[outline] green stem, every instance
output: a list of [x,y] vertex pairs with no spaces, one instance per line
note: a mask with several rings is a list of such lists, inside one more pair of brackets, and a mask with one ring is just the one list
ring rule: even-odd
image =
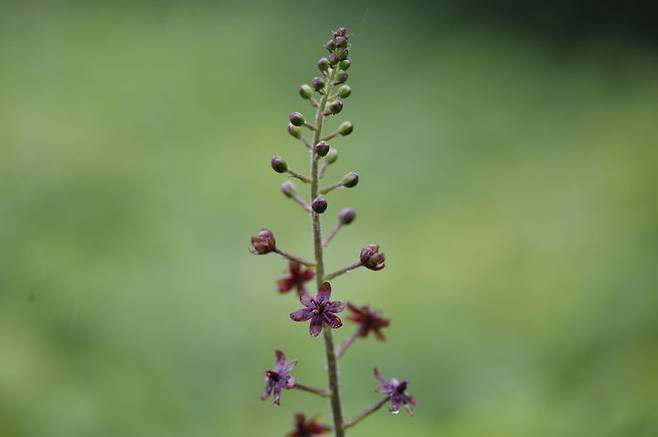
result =
[[[340,397],[337,365],[332,332],[329,326],[323,328],[329,387],[331,393],[330,400],[334,425],[334,437],[345,437],[345,432],[343,426],[344,422]],[[313,152],[313,146],[320,141],[324,118],[324,112],[338,68],[337,66],[332,72],[326,86],[325,92],[317,108],[314,124],[316,128],[311,149],[311,201],[319,194],[318,156]],[[324,281],[324,275],[323,252],[320,220],[319,215],[311,210],[316,273],[316,280],[318,289]]]

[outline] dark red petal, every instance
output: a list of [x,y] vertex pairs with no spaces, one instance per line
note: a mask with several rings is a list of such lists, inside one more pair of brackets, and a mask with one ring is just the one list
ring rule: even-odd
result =
[[324,282],[320,287],[317,294],[317,300],[321,302],[324,302],[329,300],[332,291],[330,283],[326,282]]
[[296,276],[297,274],[301,269],[301,265],[298,263],[294,262],[290,262],[289,265],[289,272],[290,272],[292,276]]
[[323,326],[323,318],[320,316],[314,316],[311,320],[309,328],[309,332],[311,336],[315,337],[319,335],[321,333]]
[[300,322],[308,320],[312,318],[314,313],[307,308],[303,308],[301,309],[296,311],[290,314],[290,318],[295,321]]
[[287,277],[281,279],[277,281],[278,290],[280,293],[284,293],[288,292],[293,288],[295,284],[292,278]]
[[332,313],[324,313],[324,321],[333,329],[337,329],[341,327],[342,326],[342,322],[340,318],[334,314]]

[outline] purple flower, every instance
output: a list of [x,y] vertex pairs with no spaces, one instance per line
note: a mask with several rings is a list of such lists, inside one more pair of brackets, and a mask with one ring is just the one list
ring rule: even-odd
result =
[[259,255],[268,254],[276,249],[276,242],[274,236],[270,230],[266,229],[262,229],[256,236],[251,236],[251,246],[250,251],[254,254]]
[[366,338],[371,331],[379,341],[385,341],[385,337],[380,330],[390,325],[390,319],[383,318],[380,313],[366,305],[360,308],[348,302],[347,307],[352,313],[347,319],[359,324],[358,336]]
[[318,417],[313,417],[306,420],[304,414],[300,413],[295,413],[295,429],[286,435],[289,437],[311,437],[317,435],[325,434],[329,432],[331,428],[318,422]]
[[307,293],[304,283],[314,278],[315,274],[312,269],[308,269],[304,270],[300,264],[292,261],[289,264],[289,275],[277,281],[278,289],[279,293],[286,293],[296,287],[297,292],[300,297]]
[[388,379],[384,378],[376,367],[374,370],[374,375],[380,383],[377,387],[377,391],[388,396],[390,400],[390,411],[395,414],[397,414],[402,406],[404,406],[409,416],[414,415],[411,406],[416,405],[415,399],[406,391],[408,384],[407,380],[398,381],[396,378]]
[[360,258],[362,265],[369,269],[376,271],[383,269],[385,266],[385,256],[383,252],[379,252],[379,245],[375,244],[369,244],[363,248],[360,254]]
[[261,396],[261,400],[266,400],[272,394],[274,404],[280,405],[280,394],[282,389],[291,389],[295,387],[295,379],[288,374],[294,369],[298,362],[296,359],[286,363],[285,358],[286,360],[285,354],[280,350],[275,350],[276,360],[274,369],[268,370],[264,372],[265,374],[266,387]]
[[290,314],[290,318],[295,321],[300,322],[310,320],[310,324],[309,331],[311,336],[318,336],[321,332],[325,323],[331,328],[336,329],[342,327],[342,320],[335,314],[344,310],[345,306],[344,302],[336,301],[333,302],[329,300],[331,293],[331,286],[328,282],[324,282],[320,287],[315,297],[312,297],[308,294],[303,295],[300,300],[305,307],[295,312]]

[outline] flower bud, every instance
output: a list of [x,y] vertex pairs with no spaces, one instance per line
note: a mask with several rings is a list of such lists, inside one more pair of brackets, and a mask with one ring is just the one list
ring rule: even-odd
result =
[[375,244],[370,244],[363,248],[360,254],[360,260],[363,266],[369,269],[376,271],[383,269],[385,266],[385,256],[383,252],[379,252],[379,246]]
[[339,125],[338,131],[342,136],[346,136],[352,133],[353,129],[353,124],[349,121],[345,121]]
[[325,45],[326,49],[332,51],[336,49],[336,41],[333,39],[329,39]]
[[325,57],[321,57],[317,62],[318,69],[323,73],[327,71],[329,67],[329,60]]
[[343,108],[343,102],[339,99],[334,99],[328,106],[328,111],[332,114],[337,114],[341,112]]
[[355,187],[358,183],[359,181],[359,177],[357,173],[355,172],[350,172],[344,176],[341,182],[344,187],[349,188]]
[[315,90],[318,91],[324,88],[325,86],[325,80],[322,78],[318,77],[314,77],[312,80],[312,85]]
[[339,61],[338,57],[335,52],[334,54],[333,52],[329,54],[328,59],[331,66],[332,66],[336,65]]
[[351,208],[344,208],[339,212],[338,217],[339,222],[343,225],[347,225],[351,223],[355,220],[356,216],[356,212],[355,209]]
[[350,96],[351,94],[351,88],[347,85],[342,85],[338,90],[337,95],[342,98],[346,98]]
[[299,91],[300,96],[304,99],[307,100],[311,98],[313,94],[313,90],[308,84],[304,84],[300,86]]
[[273,170],[278,173],[285,173],[288,169],[286,161],[280,156],[274,156],[271,161],[271,165]]
[[324,213],[327,208],[328,205],[326,200],[321,196],[317,196],[312,202],[311,206],[313,210],[314,211],[319,214]]
[[341,36],[336,36],[333,40],[337,48],[343,48],[347,46],[347,41],[345,37]]
[[340,71],[337,75],[335,81],[336,85],[337,84],[343,83],[347,81],[349,76],[347,72],[345,71]]
[[289,116],[290,123],[294,125],[295,126],[301,126],[303,125],[305,121],[304,117],[301,113],[297,112],[291,112]]
[[349,54],[349,49],[345,48],[344,48],[337,53],[337,59],[340,61],[348,60]]
[[298,127],[290,123],[289,122],[288,129],[288,133],[292,136],[296,138],[300,138],[301,134],[301,129]]
[[253,254],[260,255],[266,254],[271,252],[275,250],[276,246],[275,238],[271,231],[267,229],[263,229],[255,236],[251,236],[251,246],[250,250]]
[[292,198],[295,194],[296,192],[295,187],[293,183],[289,181],[284,181],[281,186],[281,190],[283,194],[287,197]]
[[342,70],[347,70],[349,69],[351,65],[351,61],[348,59],[344,59],[346,60],[342,60],[339,64],[339,68]]
[[318,156],[323,157],[327,155],[330,149],[330,145],[324,141],[321,141],[315,145],[315,150],[318,155]]
[[333,164],[338,158],[338,151],[334,148],[330,148],[330,149],[326,156],[325,157],[327,164]]

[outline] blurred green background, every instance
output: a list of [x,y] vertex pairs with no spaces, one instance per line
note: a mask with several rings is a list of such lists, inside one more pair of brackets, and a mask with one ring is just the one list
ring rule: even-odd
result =
[[[279,194],[280,176],[269,170],[269,157],[281,153],[294,168],[305,169],[308,155],[285,131],[289,111],[312,112],[297,95],[297,85],[310,80],[330,29],[346,24],[353,31],[352,95],[339,119],[355,122],[354,135],[335,142],[342,155],[327,177],[330,181],[353,169],[361,172],[360,186],[330,195],[327,225],[344,205],[358,208],[358,219],[335,240],[326,257],[329,271],[353,261],[363,243],[380,242],[389,260],[383,272],[360,271],[334,281],[335,297],[377,307],[393,320],[386,343],[360,342],[343,358],[341,375],[347,416],[376,401],[371,370],[376,364],[388,376],[408,377],[419,404],[415,418],[378,413],[349,434],[353,436],[654,436],[658,434],[658,57],[655,42],[626,28],[607,30],[583,19],[583,32],[561,32],[559,16],[548,33],[519,15],[516,24],[480,10],[469,17],[469,4],[368,2],[45,2],[3,2],[0,18],[0,436],[7,437],[283,435],[290,427],[294,410],[330,418],[326,402],[305,393],[285,392],[281,408],[259,400],[263,371],[272,365],[276,347],[301,360],[295,375],[307,385],[324,385],[322,342],[287,317],[299,304],[273,290],[285,264],[275,256],[253,257],[247,251],[249,236],[265,225],[275,232],[282,248],[310,257],[310,226],[304,214]],[[353,329],[348,325],[337,333],[338,339]]]

